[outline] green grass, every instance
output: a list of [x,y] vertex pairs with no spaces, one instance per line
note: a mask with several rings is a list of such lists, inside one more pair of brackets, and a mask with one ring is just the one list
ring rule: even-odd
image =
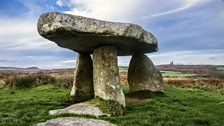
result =
[[195,125],[213,125],[220,126],[224,124],[224,104],[217,104],[224,101],[224,95],[219,92],[210,91],[206,91],[195,89],[184,89],[165,85],[165,94],[163,95],[154,96],[150,101],[140,105],[131,105],[127,106],[124,116],[118,117],[102,118],[105,120],[121,125],[142,125],[165,126],[171,126],[184,125],[182,126],[190,125],[194,126]]
[[64,88],[51,85],[43,85],[45,86],[40,86],[30,89],[15,90],[11,89],[0,89],[0,125],[3,126],[16,126],[14,125],[21,126],[31,125],[42,121],[44,121],[54,117],[48,115],[48,111],[54,109],[58,108],[62,108],[60,100],[67,94],[68,90]]
[[124,110],[122,105],[121,105],[117,102],[110,100],[104,100],[98,97],[94,97],[96,98],[90,100],[90,103],[95,105],[100,108],[100,110],[104,113],[106,113],[113,116],[117,116],[122,115],[124,114]]
[[219,73],[220,74],[224,75],[224,66],[215,66],[215,71]]
[[122,84],[121,86],[125,95],[126,94],[129,92],[129,85],[127,84]]
[[164,77],[183,77],[194,76],[198,74],[189,73],[185,73],[172,71],[171,71],[160,71]]
[[217,66],[216,69],[220,71],[224,71],[224,66]]
[[[146,100],[144,104],[128,105],[124,110],[124,115],[122,116],[100,117],[100,119],[107,120],[118,125],[139,126],[137,125],[168,126],[176,126],[181,125],[185,126],[187,125],[191,126],[198,125],[204,126],[209,125],[220,126],[224,124],[224,104],[217,104],[223,102],[224,102],[224,92],[199,90],[200,89],[186,89],[165,85],[165,94],[156,96],[154,95],[151,100]],[[59,116],[52,116],[48,115],[48,111],[54,109],[65,108],[61,104],[60,100],[70,91],[66,88],[54,86],[49,84],[49,85],[40,86],[29,89],[20,90],[4,89],[0,89],[0,126],[13,126],[17,125],[26,126],[33,125],[39,122],[58,117]],[[64,115],[62,116],[73,116],[75,115]]]
[[[165,78],[165,76],[168,77],[183,77],[194,76],[198,74],[188,73],[179,72],[171,71],[160,71]],[[127,73],[128,72],[128,68],[122,67],[120,69],[119,67],[119,72],[122,73]],[[222,69],[223,71],[224,72],[223,68],[224,70],[224,67],[217,67],[217,70],[221,71]]]
[[119,72],[127,73],[128,72],[128,68],[124,67],[119,67]]

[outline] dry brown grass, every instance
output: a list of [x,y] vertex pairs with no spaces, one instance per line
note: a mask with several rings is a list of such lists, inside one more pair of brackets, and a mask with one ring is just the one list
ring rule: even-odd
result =
[[128,84],[127,77],[127,75],[121,74],[120,73],[120,78],[121,84]]
[[224,89],[224,79],[222,78],[208,77],[206,78],[196,77],[194,78],[164,78],[164,83],[171,85],[180,86],[178,87],[192,88],[209,89]]
[[28,72],[10,73],[0,73],[0,87],[31,87],[36,85],[52,83],[62,86],[67,87],[71,87],[73,82],[73,76],[74,76],[72,71],[43,71],[41,72]]
[[[0,87],[8,87],[12,86],[12,80],[20,79],[26,77],[34,78],[35,79],[33,83],[55,83],[61,86],[70,87],[72,86],[74,76],[74,72],[73,68],[72,70],[68,69],[70,70],[58,70],[48,71],[34,72],[30,72],[10,73],[0,73]],[[197,88],[216,89],[224,89],[224,78],[212,77],[208,76],[206,77],[194,76],[196,77],[174,78],[164,78],[164,83],[166,84],[173,85],[181,87],[190,88]],[[127,74],[120,73],[120,76],[121,84],[127,85],[128,83],[127,78]],[[48,80],[51,79],[53,80]]]

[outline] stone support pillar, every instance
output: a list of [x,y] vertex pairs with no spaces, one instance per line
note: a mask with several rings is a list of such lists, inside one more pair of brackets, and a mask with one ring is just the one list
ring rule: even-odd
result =
[[85,101],[93,98],[94,97],[93,80],[93,71],[92,60],[89,54],[83,53],[78,53],[76,63],[76,67],[74,79],[72,90],[71,89],[70,95],[75,96],[75,98],[79,101]]
[[128,72],[128,78],[129,88],[129,92],[133,92],[142,90],[146,90],[163,92],[163,79],[161,73],[157,70],[152,62],[146,55],[142,54],[137,54],[139,55],[133,55],[130,62]]
[[124,106],[125,106],[125,99],[124,94],[121,87],[120,83],[118,67],[117,58],[117,50],[115,47],[111,46],[101,46],[93,50],[93,72],[94,88],[94,92],[95,96],[98,96],[106,100],[112,100],[117,102]]

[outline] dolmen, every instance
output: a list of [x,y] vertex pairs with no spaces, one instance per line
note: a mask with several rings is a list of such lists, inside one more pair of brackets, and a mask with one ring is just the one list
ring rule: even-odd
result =
[[128,23],[122,23],[102,21],[96,19],[55,12],[52,12],[41,15],[38,21],[38,31],[41,36],[51,41],[55,42],[58,46],[72,50],[78,53],[76,63],[74,82],[70,94],[85,101],[97,96],[105,100],[112,100],[117,102],[124,106],[126,105],[125,101],[125,97],[120,84],[117,56],[132,56],[128,70],[128,74],[129,92],[133,92],[146,90],[163,92],[163,80],[161,75],[152,62],[145,54],[158,51],[158,45],[157,40],[151,33],[146,31],[141,27],[137,25]]

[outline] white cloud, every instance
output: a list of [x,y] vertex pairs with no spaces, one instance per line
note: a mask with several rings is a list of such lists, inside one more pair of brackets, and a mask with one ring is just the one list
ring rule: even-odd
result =
[[58,6],[62,7],[63,5],[63,1],[61,0],[57,0],[56,3]]
[[36,66],[42,68],[62,68],[73,67],[72,63],[75,63],[70,61],[70,57],[66,56],[62,56],[67,53],[74,54],[74,52],[57,46],[56,44],[45,39],[39,35],[37,29],[36,20],[32,20],[24,19],[25,20],[17,19],[15,20],[1,19],[0,22],[0,66],[8,66],[23,67]]
[[1,37],[0,46],[1,44],[0,49],[17,50],[17,51],[27,49],[45,49],[49,48],[50,49],[55,49],[52,47],[55,47],[53,42],[50,42],[39,35],[37,31],[36,21],[34,20],[10,20],[4,19],[6,20],[0,20],[1,27],[0,30],[0,39]]
[[[67,5],[72,10],[65,13],[72,13],[70,14],[81,15],[105,20],[116,21],[120,21],[136,23],[142,25],[145,29],[149,29],[158,38],[161,51],[158,53],[147,54],[152,59],[155,64],[167,64],[173,59],[175,63],[194,64],[223,64],[224,55],[223,50],[216,51],[216,49],[224,46],[222,36],[215,37],[223,31],[224,25],[223,15],[224,10],[222,6],[218,6],[219,3],[212,0],[151,0],[110,0],[112,1],[104,0],[57,0],[56,4],[61,7]],[[45,39],[40,36],[37,31],[36,24],[37,19],[36,15],[43,12],[42,8],[31,1],[27,2],[22,3],[29,8],[29,12],[27,12],[27,18],[21,19],[13,18],[15,19],[0,19],[0,66],[15,66],[20,67],[37,66],[43,68],[60,68],[75,67],[75,56],[74,52],[57,46],[56,44]],[[128,65],[131,57],[119,57],[119,66]],[[212,48],[211,51],[177,51],[178,46],[185,50],[196,48],[197,49]],[[50,7],[53,5],[45,5]],[[169,52],[173,50],[176,52]]]
[[183,5],[180,7],[174,9],[159,13],[150,15],[149,17],[153,17],[162,16],[175,13],[181,11],[182,11],[191,7],[201,1],[202,0],[186,0],[181,2],[183,2]]
[[70,11],[67,11],[67,13],[85,16],[101,19],[105,20],[120,21],[127,21],[132,22],[138,20],[142,18],[158,16],[162,16],[168,14],[174,13],[189,8],[197,3],[202,0],[174,0],[170,1],[164,0],[117,0],[110,1],[102,0],[69,0],[71,1],[67,4],[72,7],[74,8]]

